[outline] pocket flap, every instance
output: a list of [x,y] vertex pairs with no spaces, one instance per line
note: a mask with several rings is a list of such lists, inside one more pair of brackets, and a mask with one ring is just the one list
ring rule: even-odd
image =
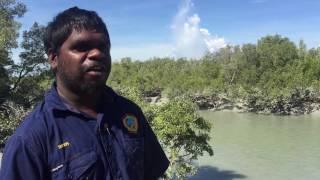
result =
[[85,153],[69,161],[68,165],[69,173],[69,177],[72,177],[72,179],[78,179],[86,174],[90,174],[92,173],[88,172],[91,168],[94,168],[94,166],[97,160],[97,156],[96,152],[92,151]]

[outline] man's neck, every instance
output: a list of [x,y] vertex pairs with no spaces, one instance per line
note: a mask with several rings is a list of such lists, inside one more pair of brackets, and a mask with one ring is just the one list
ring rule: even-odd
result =
[[102,94],[101,90],[98,90],[89,94],[83,93],[76,93],[69,89],[61,83],[57,82],[57,91],[60,97],[67,102],[65,103],[67,103],[75,108],[81,112],[82,112],[93,117],[96,117],[97,115],[97,109],[100,98],[101,92]]

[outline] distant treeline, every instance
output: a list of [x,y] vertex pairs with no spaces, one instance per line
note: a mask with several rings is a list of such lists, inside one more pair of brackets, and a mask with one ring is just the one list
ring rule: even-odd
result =
[[123,58],[118,62],[114,62],[112,66],[112,72],[108,82],[112,86],[135,86],[147,96],[151,96],[159,94],[169,97],[184,94],[200,94],[207,95],[223,93],[230,97],[245,97],[255,93],[259,93],[261,97],[268,97],[273,98],[291,96],[293,92],[299,91],[302,92],[308,89],[314,92],[319,92],[320,86],[320,48],[307,49],[305,43],[301,40],[298,45],[286,38],[279,35],[268,35],[258,40],[256,44],[244,44],[241,46],[228,46],[214,53],[208,53],[200,59],[170,58],[153,58],[146,61],[132,60],[129,58]]

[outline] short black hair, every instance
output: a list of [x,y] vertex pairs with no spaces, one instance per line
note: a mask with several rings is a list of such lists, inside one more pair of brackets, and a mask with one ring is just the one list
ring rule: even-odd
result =
[[109,44],[110,44],[110,40],[106,25],[96,12],[92,11],[81,9],[75,6],[64,11],[58,14],[53,20],[54,21],[49,22],[45,32],[44,39],[44,45],[47,54],[51,50],[54,52],[58,53],[60,48],[65,40],[69,37],[73,30],[79,31],[86,30],[95,30],[98,32],[104,33]]

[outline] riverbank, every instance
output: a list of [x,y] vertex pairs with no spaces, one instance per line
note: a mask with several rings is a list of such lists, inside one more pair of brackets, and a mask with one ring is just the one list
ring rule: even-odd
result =
[[297,99],[288,99],[284,98],[272,99],[239,99],[241,98],[234,99],[230,99],[224,96],[219,96],[212,98],[213,97],[197,96],[193,101],[198,105],[200,110],[223,111],[228,110],[238,112],[251,112],[259,114],[267,114],[290,115],[294,115],[309,114],[316,111],[320,110],[320,102],[303,98]]
[[284,98],[270,99],[266,98],[262,99],[249,99],[251,98],[243,99],[237,98],[233,99],[226,97],[228,96],[220,95],[214,97],[197,95],[193,97],[193,101],[198,105],[200,110],[207,110],[216,111],[229,110],[237,112],[251,112],[261,114],[267,114],[290,115],[294,115],[309,114],[316,111],[320,110],[320,101],[316,98],[307,98],[303,97],[295,98]]
[[[251,112],[259,114],[266,114],[289,115],[294,115],[309,114],[320,110],[320,97],[318,94],[308,90],[302,91],[304,92],[295,91],[288,96],[279,96],[271,98],[258,93],[253,93],[249,95],[242,97],[230,97],[225,94],[219,94],[207,95],[197,94],[189,95],[193,102],[197,104],[200,110],[221,111],[247,112]],[[168,101],[169,99],[165,97],[161,97],[161,94],[153,97],[146,97],[148,102],[154,104],[161,104]]]

